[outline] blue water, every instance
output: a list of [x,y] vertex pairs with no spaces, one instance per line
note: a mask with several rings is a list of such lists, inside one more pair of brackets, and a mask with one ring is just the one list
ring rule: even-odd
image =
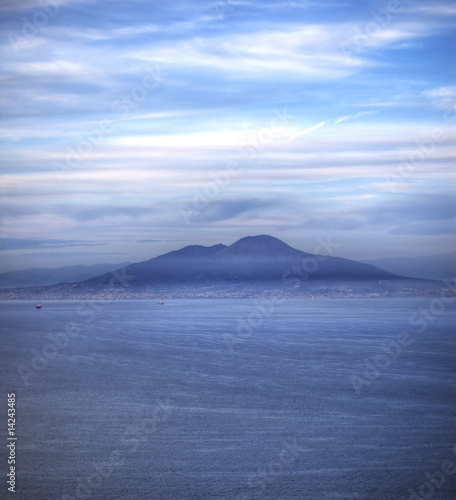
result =
[[[82,302],[48,301],[38,311],[31,302],[1,302],[1,397],[3,440],[0,469],[5,478],[7,462],[6,435],[6,392],[17,393],[17,497],[7,493],[6,478],[0,488],[6,498],[49,500],[77,498],[108,499],[230,499],[395,500],[412,498],[409,488],[431,499],[456,499],[456,476],[441,471],[456,461],[455,310],[454,304],[431,303],[430,299],[330,299],[322,300],[287,300],[277,303],[254,300],[170,300],[161,306],[152,301]],[[408,331],[407,345],[387,355],[381,345],[397,341]],[[434,485],[424,474],[433,474]]]

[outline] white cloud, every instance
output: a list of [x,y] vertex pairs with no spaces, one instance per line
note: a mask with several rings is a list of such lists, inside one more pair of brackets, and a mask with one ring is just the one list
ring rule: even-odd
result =
[[437,109],[446,110],[451,110],[455,108],[456,104],[456,86],[443,86],[421,92],[421,96],[431,101],[432,105]]
[[335,125],[347,120],[357,118],[363,116],[370,115],[376,113],[376,111],[365,111],[363,112],[357,113],[353,115],[346,115],[338,118],[332,123]]
[[327,122],[323,121],[311,127],[301,131],[289,137],[287,141],[290,142],[299,137],[303,135],[305,135],[311,132],[316,130],[325,125],[325,123]]
[[286,74],[293,73],[304,78],[317,79],[334,79],[347,75],[362,63],[354,57],[348,60],[342,54],[337,43],[341,36],[341,32],[338,28],[321,25],[297,26],[293,28],[259,31],[248,34],[234,34],[230,36],[197,38],[171,43],[129,54],[130,57],[148,61],[152,60],[179,67],[199,67],[211,69],[228,74],[252,78],[259,78],[266,73],[275,74],[279,78]]
[[345,44],[351,45],[353,39],[359,31],[359,26],[354,23],[336,24],[288,25],[277,25],[245,34],[234,33],[230,35],[187,38],[183,41],[172,42],[129,53],[128,56],[134,59],[159,61],[177,68],[189,67],[207,68],[239,78],[260,78],[267,74],[282,78],[287,74],[293,74],[304,79],[317,80],[330,80],[344,77],[363,68],[381,64],[367,59],[369,51],[389,48],[399,43],[417,39],[432,34],[436,27],[431,23],[415,22],[399,22],[384,29],[380,29],[368,36],[367,42],[349,54],[343,49]]
[[456,5],[451,3],[434,2],[430,3],[421,3],[421,4],[413,2],[413,4],[408,11],[421,14],[425,14],[427,16],[437,17],[444,16],[442,17],[451,16],[456,16]]

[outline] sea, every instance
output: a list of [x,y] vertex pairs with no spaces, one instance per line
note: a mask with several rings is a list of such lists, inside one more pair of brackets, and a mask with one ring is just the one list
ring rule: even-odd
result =
[[[30,301],[1,301],[0,306],[1,328],[0,389],[1,473],[0,497],[22,500],[68,500],[79,499],[166,500],[264,499],[279,500],[392,500],[425,499],[454,500],[456,496],[456,303],[438,298],[270,299],[212,299],[152,300],[44,301],[40,310]],[[13,448],[15,493],[8,491],[7,474]],[[8,428],[8,394],[14,402],[14,420]]]

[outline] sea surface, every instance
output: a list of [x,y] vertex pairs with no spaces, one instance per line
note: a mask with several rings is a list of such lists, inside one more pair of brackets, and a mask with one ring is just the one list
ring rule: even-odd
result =
[[[161,306],[155,301],[46,301],[40,311],[29,301],[1,302],[0,414],[2,437],[0,497],[22,500],[93,499],[151,500],[224,499],[394,500],[427,498],[451,500],[456,498],[456,368],[455,303],[446,304],[439,299],[376,299],[204,300],[168,300]],[[7,492],[7,392],[16,394],[16,495]]]

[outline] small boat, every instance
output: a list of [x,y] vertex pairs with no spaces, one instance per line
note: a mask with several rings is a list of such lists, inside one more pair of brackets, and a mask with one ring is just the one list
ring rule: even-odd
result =
[[160,301],[158,301],[157,304],[160,305],[164,305],[164,302]]
[[42,305],[41,304],[37,304],[35,307],[37,308],[35,309],[41,309],[42,307]]

